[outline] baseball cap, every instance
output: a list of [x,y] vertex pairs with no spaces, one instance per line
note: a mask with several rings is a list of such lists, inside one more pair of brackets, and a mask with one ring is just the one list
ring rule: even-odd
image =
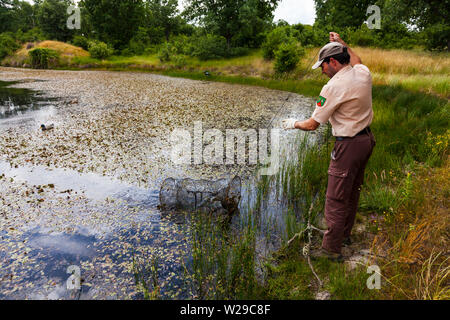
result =
[[341,44],[337,42],[330,42],[321,49],[319,55],[319,60],[313,65],[312,69],[316,69],[320,67],[324,60],[328,57],[338,54],[343,53],[345,47]]

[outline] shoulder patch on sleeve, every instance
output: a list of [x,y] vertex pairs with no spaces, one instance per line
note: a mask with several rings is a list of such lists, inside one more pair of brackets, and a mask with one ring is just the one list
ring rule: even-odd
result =
[[317,102],[317,106],[319,107],[323,107],[325,104],[327,99],[325,97],[321,96],[319,96],[319,98]]

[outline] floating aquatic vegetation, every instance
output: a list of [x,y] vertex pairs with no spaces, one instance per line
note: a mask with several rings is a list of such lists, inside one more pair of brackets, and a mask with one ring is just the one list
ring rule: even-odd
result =
[[[202,121],[205,128],[213,128],[223,131],[234,128],[251,129],[266,128],[285,100],[287,93],[254,87],[208,83],[135,73],[45,71],[0,68],[1,80],[30,80],[14,86],[42,91],[47,96],[61,98],[54,106],[55,110],[45,118],[45,123],[54,123],[54,130],[42,131],[39,123],[35,126],[4,126],[0,120],[0,161],[18,170],[10,175],[0,172],[0,298],[59,299],[72,299],[65,288],[67,266],[76,265],[81,267],[82,286],[78,299],[134,299],[143,297],[143,293],[135,283],[134,268],[149,258],[158,257],[159,294],[161,298],[191,298],[182,288],[182,258],[189,249],[188,235],[179,219],[163,214],[144,197],[130,197],[135,190],[157,190],[167,177],[217,180],[226,175],[246,176],[255,169],[247,165],[204,166],[176,165],[170,161],[170,133],[176,128],[184,128],[192,133],[194,121]],[[91,196],[95,188],[105,191],[101,179],[85,180],[91,184],[82,191],[69,185],[74,181],[51,180],[52,174],[65,170],[120,180],[136,189],[124,189],[122,193],[101,199]],[[311,100],[294,95],[282,113],[291,116],[310,114]],[[42,182],[30,182],[19,168],[26,168],[42,173]]]

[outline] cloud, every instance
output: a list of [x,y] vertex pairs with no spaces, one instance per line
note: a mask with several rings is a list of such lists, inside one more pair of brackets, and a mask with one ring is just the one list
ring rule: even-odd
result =
[[274,14],[275,16],[275,21],[281,19],[293,24],[299,23],[312,25],[315,20],[315,9],[313,0],[282,0],[279,4]]

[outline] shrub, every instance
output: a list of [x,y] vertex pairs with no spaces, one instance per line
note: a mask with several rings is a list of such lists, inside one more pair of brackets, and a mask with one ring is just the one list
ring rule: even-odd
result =
[[161,48],[158,53],[158,57],[161,62],[167,62],[171,61],[172,55],[173,57],[174,51],[173,46],[169,43],[165,43]]
[[199,37],[195,40],[195,44],[193,48],[192,56],[197,57],[201,60],[205,60],[218,59],[228,56],[228,51],[226,39],[224,37],[215,35],[207,34],[209,35]]
[[131,39],[128,45],[128,48],[124,49],[129,51],[129,56],[134,55],[141,55],[144,53],[146,46],[146,44],[140,41],[133,38],[134,39]]
[[178,54],[187,55],[191,55],[193,51],[193,46],[192,44],[196,42],[192,40],[195,38],[193,37],[188,37],[184,35],[179,35],[175,37],[173,37],[171,42],[174,48],[174,51]]
[[376,45],[375,44],[377,40],[376,38],[376,34],[371,30],[364,24],[359,28],[355,30],[356,29],[348,29],[346,30],[346,34],[342,35],[340,35],[349,41],[347,42],[351,45],[363,46],[363,47]]
[[29,51],[29,55],[31,59],[32,68],[39,69],[48,69],[50,63],[56,65],[59,57],[59,55],[57,51],[46,48],[37,48]]
[[[314,45],[318,47],[322,47],[329,42],[329,30],[331,29],[325,26],[320,26],[322,27],[313,27],[314,37]],[[339,33],[339,30],[337,30],[335,31]]]
[[41,29],[40,29],[36,27],[31,29],[24,33],[20,30],[16,33],[16,37],[19,41],[23,43],[28,42],[32,42],[41,41],[45,40],[45,37]]
[[306,25],[298,24],[292,27],[297,30],[298,30],[299,34],[299,40],[302,45],[302,46],[307,47],[305,46],[313,47],[315,43],[315,39],[314,34],[315,36],[314,30],[312,26],[308,25]]
[[2,59],[7,56],[12,54],[17,50],[21,47],[20,46],[16,40],[15,40],[11,34],[7,33],[3,33],[1,34],[0,35],[0,59]]
[[297,42],[293,41],[289,41],[289,42],[281,44],[278,49],[275,53],[275,65],[274,65],[276,73],[283,73],[291,71],[295,69],[301,57],[305,55],[305,51]]
[[[155,37],[152,31],[154,29],[145,28],[143,27],[139,27],[137,31],[134,35],[132,39],[129,41],[128,48],[132,54],[138,55],[142,55],[145,51],[147,47],[148,47],[153,43],[152,38],[154,38]],[[160,42],[158,38],[158,43]]]
[[235,57],[248,54],[249,48],[241,47],[228,48],[224,37],[213,35],[201,35],[193,36],[180,35],[173,37],[170,42],[165,44],[159,51],[159,57],[162,62],[174,60],[176,55],[180,60],[182,56],[186,57],[187,56],[196,57],[202,60],[218,59],[228,57]]
[[122,56],[129,57],[133,56],[134,52],[129,48],[126,48],[122,50],[121,49],[120,54]]
[[92,58],[99,59],[104,59],[112,55],[114,51],[110,48],[109,48],[107,44],[103,42],[90,42],[89,47],[89,52]]
[[77,35],[73,38],[72,43],[74,45],[82,48],[85,50],[89,50],[89,41],[86,37]]
[[450,26],[447,24],[439,23],[429,27],[425,29],[425,44],[427,49],[430,50],[436,49],[437,50],[450,50],[449,46],[450,38]]
[[173,60],[174,64],[177,68],[181,68],[186,66],[187,65],[187,61],[186,56],[182,55],[175,55],[172,60]]
[[375,32],[378,36],[374,45],[379,47],[386,48],[399,48],[408,49],[412,48],[415,44],[413,37],[416,33],[410,32],[406,26],[402,24],[398,23],[385,23],[381,30],[375,30]]
[[146,48],[145,47],[144,54],[147,55],[151,55],[155,54],[159,52],[159,46],[155,45],[151,45]]
[[237,57],[246,55],[249,53],[250,49],[245,47],[233,47],[235,48],[231,48],[228,52],[228,56],[231,57]]
[[299,34],[298,30],[294,29],[289,26],[281,26],[283,27],[278,27],[273,30],[267,35],[266,40],[262,45],[263,57],[268,60],[275,58],[275,53],[278,49],[281,44],[291,41],[295,39],[299,39],[300,34]]

